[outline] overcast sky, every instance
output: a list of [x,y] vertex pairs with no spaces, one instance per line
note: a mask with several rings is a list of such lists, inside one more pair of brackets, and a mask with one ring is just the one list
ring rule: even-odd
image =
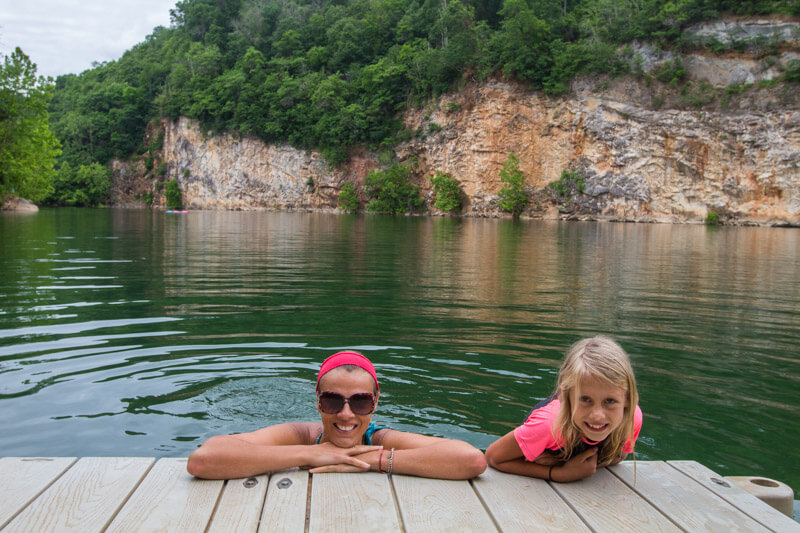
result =
[[9,55],[18,45],[38,68],[38,74],[53,76],[69,73],[79,73],[91,67],[92,62],[116,60],[128,49],[145,39],[157,25],[169,27],[170,19],[169,11],[176,4],[176,0],[0,0],[0,54]]

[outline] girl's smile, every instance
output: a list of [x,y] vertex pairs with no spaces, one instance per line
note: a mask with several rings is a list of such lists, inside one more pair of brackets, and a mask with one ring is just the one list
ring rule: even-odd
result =
[[611,385],[590,375],[586,375],[580,378],[579,386],[572,393],[574,397],[572,402],[574,407],[572,418],[573,423],[579,428],[585,439],[595,443],[603,440],[622,423],[626,401],[626,390]]

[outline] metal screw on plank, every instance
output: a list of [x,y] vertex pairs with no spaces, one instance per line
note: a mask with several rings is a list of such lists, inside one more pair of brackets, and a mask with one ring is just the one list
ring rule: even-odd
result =
[[710,478],[710,480],[714,483],[722,486],[728,488],[730,488],[731,485],[727,482],[723,480],[716,478]]
[[288,478],[283,478],[277,482],[277,487],[280,489],[284,489],[289,487],[292,485],[292,481]]
[[258,480],[254,477],[250,477],[243,482],[243,486],[246,488],[250,488],[254,487],[258,484]]

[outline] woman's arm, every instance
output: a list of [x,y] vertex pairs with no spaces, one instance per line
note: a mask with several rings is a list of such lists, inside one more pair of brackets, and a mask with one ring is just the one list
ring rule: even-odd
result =
[[574,457],[563,463],[551,464],[541,464],[537,462],[531,462],[526,460],[520,448],[512,431],[491,444],[487,450],[486,456],[489,466],[501,471],[560,482],[567,482],[585,478],[594,474],[597,467],[597,448],[592,448]]
[[[391,456],[392,474],[403,474],[442,479],[470,479],[482,473],[486,467],[486,461],[482,452],[467,442],[387,429],[377,431],[372,441],[383,445],[383,454],[376,450],[355,456],[371,465],[369,470],[387,472]],[[355,471],[347,465],[332,465],[311,469],[311,473]],[[394,453],[390,452],[394,447]]]
[[356,456],[381,448],[378,446],[357,446],[347,449],[337,447],[329,443],[314,445],[310,436],[313,431],[319,431],[320,424],[308,423],[281,424],[246,433],[211,437],[189,456],[187,470],[190,474],[207,479],[230,479],[246,477],[289,468],[344,464],[361,471],[369,470],[370,464]]

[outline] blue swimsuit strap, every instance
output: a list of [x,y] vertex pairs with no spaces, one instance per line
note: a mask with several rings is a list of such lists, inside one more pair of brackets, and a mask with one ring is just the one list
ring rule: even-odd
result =
[[[363,445],[372,445],[372,437],[375,432],[384,429],[390,429],[387,427],[380,427],[375,425],[371,421],[363,437],[362,442]],[[320,443],[323,432],[320,432],[315,441],[315,445]]]

